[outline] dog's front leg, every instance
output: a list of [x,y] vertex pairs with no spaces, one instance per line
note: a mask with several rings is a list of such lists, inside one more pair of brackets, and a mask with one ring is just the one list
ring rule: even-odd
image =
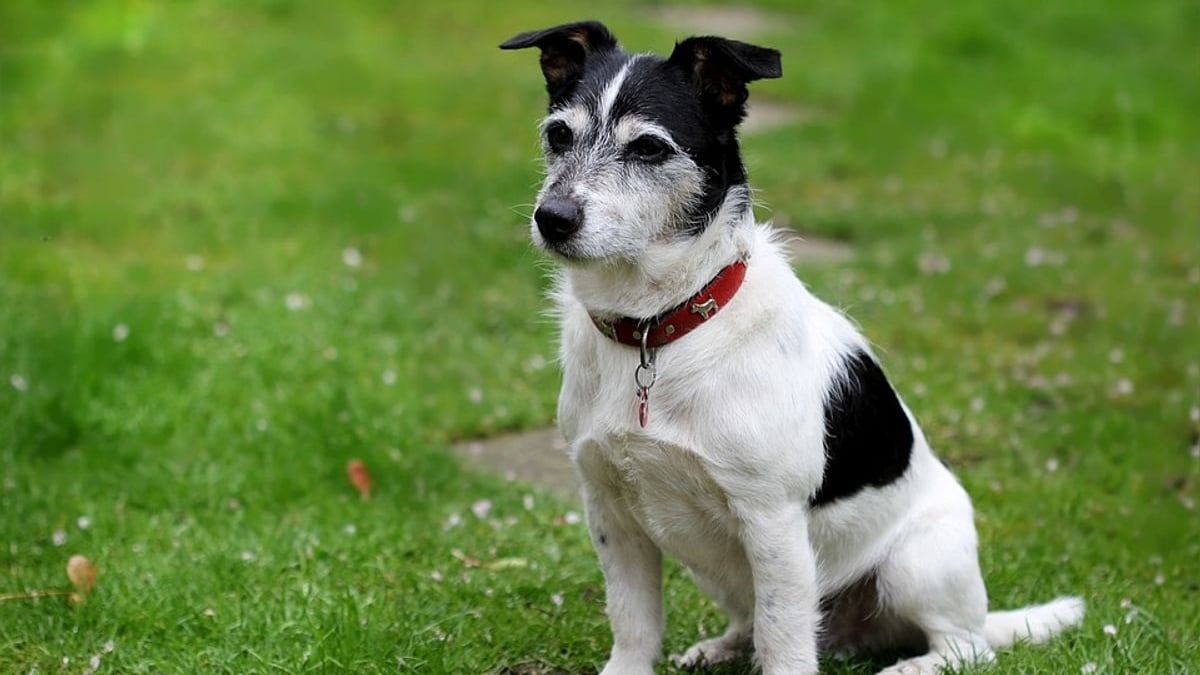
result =
[[765,675],[812,675],[818,672],[817,632],[819,623],[819,604],[815,557],[808,538],[806,513],[802,507],[791,503],[771,504],[756,501],[738,509],[742,527],[742,540],[751,566],[755,598],[754,629],[755,657]]
[[662,559],[660,551],[639,526],[627,509],[614,495],[596,486],[584,489],[588,526],[606,581],[607,612],[613,636],[613,646],[609,661],[600,675],[649,675],[653,673],[653,663],[660,655],[664,627],[661,582]]

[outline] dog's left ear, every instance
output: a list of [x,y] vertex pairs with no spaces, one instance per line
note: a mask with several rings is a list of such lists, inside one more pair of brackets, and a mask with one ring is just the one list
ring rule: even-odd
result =
[[570,93],[581,77],[587,60],[594,53],[615,48],[618,44],[615,38],[602,23],[595,21],[582,21],[519,34],[500,44],[500,49],[521,49],[537,46],[541,51],[540,63],[552,105]]
[[748,94],[747,83],[760,79],[782,77],[780,53],[776,50],[757,46],[734,40],[707,36],[689,38],[677,44],[668,61],[688,73],[693,87],[704,102],[723,124],[734,126],[744,117]]

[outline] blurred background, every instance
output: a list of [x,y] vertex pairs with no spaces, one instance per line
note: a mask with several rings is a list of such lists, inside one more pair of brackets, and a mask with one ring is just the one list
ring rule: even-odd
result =
[[[528,246],[527,223],[539,175],[536,124],[546,104],[535,52],[501,53],[496,45],[517,32],[584,18],[602,19],[629,50],[664,52],[688,34],[721,34],[782,49],[785,78],[753,85],[744,150],[762,217],[805,236],[796,268],[816,293],[856,317],[937,449],[976,497],[985,572],[996,607],[1081,593],[1092,608],[1084,630],[1051,646],[1001,656],[1014,672],[1186,672],[1200,662],[1197,488],[1200,476],[1200,5],[1186,0],[970,1],[688,3],[376,2],[4,0],[0,5],[0,671],[593,673],[609,647],[601,580],[573,499],[558,481],[472,464],[481,439],[552,426],[558,382],[552,321],[544,315],[548,266]],[[667,575],[671,652],[724,624],[673,564]],[[71,588],[63,568],[71,554],[86,555],[100,574],[85,603],[32,594]],[[345,472],[357,457],[372,477],[374,499],[362,501]],[[555,453],[552,430],[530,436],[528,454]],[[827,663],[833,673],[869,673],[884,662]]]

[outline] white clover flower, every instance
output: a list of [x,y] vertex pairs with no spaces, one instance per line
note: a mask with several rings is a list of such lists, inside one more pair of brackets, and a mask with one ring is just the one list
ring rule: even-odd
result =
[[492,508],[492,502],[487,499],[481,499],[474,502],[470,507],[473,514],[480,519],[486,518]]
[[296,292],[290,292],[285,297],[285,304],[287,308],[292,311],[298,311],[307,308],[310,303],[308,296],[302,293]]

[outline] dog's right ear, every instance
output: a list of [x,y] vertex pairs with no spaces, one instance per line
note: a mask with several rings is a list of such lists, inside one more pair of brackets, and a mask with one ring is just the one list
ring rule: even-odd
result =
[[587,60],[592,54],[615,48],[618,42],[604,25],[596,21],[584,21],[518,34],[500,45],[500,49],[518,49],[537,47],[541,50],[540,64],[545,78],[552,105],[568,94],[581,77]]

